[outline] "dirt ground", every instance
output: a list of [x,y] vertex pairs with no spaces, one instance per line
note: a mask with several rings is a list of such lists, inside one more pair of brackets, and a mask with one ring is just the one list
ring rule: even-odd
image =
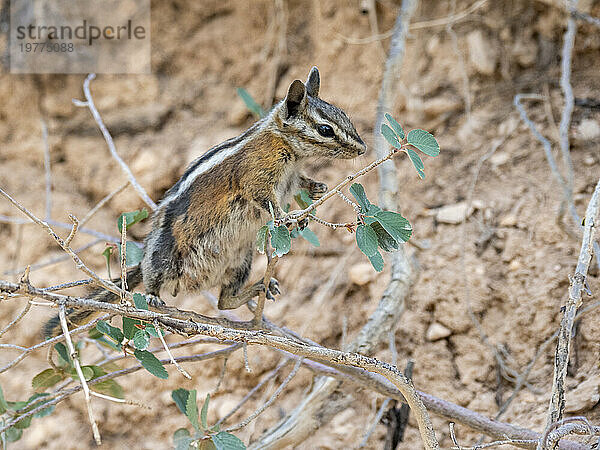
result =
[[[409,161],[397,158],[402,213],[413,223],[414,238],[424,248],[415,251],[422,271],[395,332],[399,368],[413,358],[415,387],[493,418],[515,385],[502,377],[495,357],[482,338],[501,351],[508,366],[521,373],[541,344],[557,330],[579,251],[579,237],[570,237],[556,222],[562,191],[552,176],[541,145],[520,120],[512,101],[516,93],[538,93],[546,100],[525,103],[529,115],[552,144],[559,161],[557,128],[563,103],[560,87],[560,51],[566,23],[566,13],[544,1],[487,2],[449,27],[425,22],[454,15],[449,3],[426,0],[418,8],[399,79],[393,115],[406,127],[430,130],[442,145],[440,157],[425,159],[426,180],[419,180]],[[274,1],[152,1],[152,75],[99,76],[92,84],[92,93],[120,154],[156,202],[184,171],[186,164],[212,146],[246,129],[254,121],[235,91],[243,86],[265,107],[283,96],[294,78],[304,79],[313,64],[321,69],[321,96],[347,111],[367,145],[372,146],[375,112],[389,38],[356,42],[372,35],[368,16],[361,14],[358,1],[284,1],[286,22],[285,52],[278,55]],[[6,65],[0,67],[0,186],[41,217],[45,210],[44,147],[41,135],[41,118],[48,124],[52,180],[51,218],[66,223],[70,212],[79,217],[126,180],[108,150],[87,109],[74,107],[71,98],[82,98],[83,75],[10,75]],[[381,274],[363,270],[367,260],[353,243],[353,234],[313,226],[323,245],[314,252],[306,242],[298,242],[276,269],[284,294],[265,308],[269,318],[327,346],[339,349],[345,324],[351,340],[375,308],[389,278],[389,264]],[[119,379],[127,396],[152,409],[94,400],[104,448],[170,448],[173,430],[189,425],[170,398],[171,390],[181,387],[198,390],[200,398],[214,389],[223,363],[219,360],[186,365],[194,380],[188,382],[172,367],[165,381],[141,372]],[[584,317],[577,328],[567,387],[567,415],[584,415],[594,424],[600,423],[600,314],[597,310]],[[53,415],[37,420],[11,448],[36,449],[95,448],[82,397],[78,395],[60,404]],[[571,126],[571,153],[575,170],[574,197],[581,216],[600,174],[600,109],[576,105]],[[62,256],[60,250],[40,227],[0,222],[0,279],[17,280],[22,267]],[[297,447],[304,449],[357,448],[383,399],[370,392],[348,388],[354,398],[349,408]],[[247,349],[251,373],[247,373],[241,353],[231,356],[222,385],[211,401],[209,423],[225,415],[281,358],[276,352],[260,347]],[[539,431],[545,424],[553,367],[553,344],[535,364],[528,381],[501,420]],[[597,28],[581,23],[573,52],[572,83],[576,99],[600,99],[600,35]],[[312,374],[303,368],[277,402],[248,427],[236,433],[247,444],[295,407],[311,386]],[[0,376],[0,384],[8,400],[23,400],[32,394],[31,377],[48,366],[42,350]],[[97,213],[87,227],[115,236],[117,215],[144,206],[133,190],[128,188]],[[24,321],[1,337],[2,342],[28,347],[38,342],[40,327],[53,311],[35,306]],[[32,284],[42,287],[83,278],[69,259],[30,272]],[[356,160],[315,165],[314,174],[330,186],[374,159],[371,151]],[[235,424],[255,410],[286,377],[289,367],[230,420]],[[388,0],[377,2],[378,28],[383,34],[392,28],[399,2]],[[182,295],[167,302],[200,312],[216,313],[204,297]],[[102,241],[81,253],[83,260],[105,276]],[[332,201],[322,214],[332,221],[351,220],[352,212],[342,201]],[[4,327],[24,306],[23,299],[2,301],[0,327]],[[434,428],[443,448],[451,447],[447,420],[433,416]],[[411,419],[401,449],[421,448],[416,423]],[[597,267],[587,279],[592,296],[584,296],[584,306],[596,302],[600,284]],[[475,445],[480,435],[459,424],[456,431],[463,445]],[[366,448],[382,448],[386,427],[378,425]],[[599,1],[582,1],[579,8],[599,18]],[[363,181],[371,197],[376,198],[377,176],[372,173]],[[460,203],[472,199],[465,223],[446,223],[462,216]],[[2,199],[0,214],[20,218],[18,211]],[[80,248],[95,239],[79,232],[72,247]],[[382,343],[374,356],[390,362],[391,351]],[[2,366],[19,352],[3,347],[0,359]],[[133,238],[142,239],[149,223],[132,227]],[[458,0],[454,12],[464,11],[475,2]],[[217,347],[204,345],[177,354],[206,351]],[[355,271],[367,276],[360,284],[353,282]],[[255,277],[265,264],[256,258]],[[6,33],[0,35],[0,48],[6,47]],[[93,346],[86,347],[90,359],[96,356]],[[469,315],[469,303],[480,330]],[[482,160],[496,146],[494,154]]]

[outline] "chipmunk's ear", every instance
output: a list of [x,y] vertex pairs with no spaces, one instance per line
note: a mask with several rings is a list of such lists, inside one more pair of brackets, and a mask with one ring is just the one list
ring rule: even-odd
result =
[[307,101],[306,88],[304,84],[299,80],[294,80],[290,86],[284,103],[284,108],[283,112],[286,119],[296,115],[300,112],[306,107]]
[[306,82],[306,86],[307,94],[313,97],[318,97],[320,86],[320,75],[318,70],[316,66],[313,66]]

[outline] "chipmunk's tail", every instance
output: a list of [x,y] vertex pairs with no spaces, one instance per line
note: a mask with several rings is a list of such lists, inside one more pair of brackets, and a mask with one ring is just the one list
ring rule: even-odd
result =
[[[102,312],[82,309],[69,309],[66,315],[67,321],[69,325],[80,326],[88,322]],[[59,317],[57,314],[44,325],[42,332],[45,339],[51,338],[62,334]],[[85,298],[92,300],[109,303],[115,303],[119,301],[119,296],[111,292],[104,289],[97,289]],[[141,264],[128,270],[127,275],[127,284],[130,289],[134,288],[142,282],[142,277]],[[113,283],[120,287],[121,283],[120,279],[112,279]]]

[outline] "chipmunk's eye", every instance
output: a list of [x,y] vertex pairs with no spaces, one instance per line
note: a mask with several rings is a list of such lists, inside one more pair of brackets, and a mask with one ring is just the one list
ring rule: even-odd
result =
[[334,137],[335,135],[333,128],[330,125],[322,124],[317,127],[318,132],[321,136],[326,137]]

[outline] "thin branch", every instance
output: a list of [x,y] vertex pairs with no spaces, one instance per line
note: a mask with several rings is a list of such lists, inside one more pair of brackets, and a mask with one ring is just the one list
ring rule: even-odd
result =
[[300,368],[302,361],[303,360],[299,359],[292,370],[286,378],[278,388],[265,403],[247,418],[243,421],[236,425],[228,428],[226,431],[230,432],[238,430],[246,426],[268,408],[279,396],[295,375],[296,375]]
[[[110,242],[116,243],[120,242],[118,237],[113,236],[90,229],[86,228],[80,228],[79,232]],[[34,221],[25,219],[18,218],[2,215],[0,215],[0,223],[21,224],[30,224],[35,223]],[[69,230],[72,228],[72,225],[62,222],[51,219],[45,221],[50,225],[55,227],[64,229]]]
[[284,367],[290,363],[291,359],[287,358],[280,362],[277,367],[270,372],[253,388],[247,393],[241,401],[216,423],[216,425],[220,425],[239,410],[250,398],[268,382],[274,378],[280,371]]
[[[567,22],[567,29],[564,35],[561,64],[561,74],[560,85],[563,92],[565,105],[562,111],[559,128],[561,153],[567,174],[566,179],[569,195],[567,199],[568,203],[573,203],[573,194],[574,172],[572,160],[570,155],[569,136],[569,130],[574,104],[574,98],[570,80],[572,55],[577,27],[577,22],[571,15]],[[567,2],[574,7],[578,2],[572,0]],[[581,222],[577,221],[576,226]]]
[[127,181],[115,190],[110,193],[98,202],[83,218],[80,222],[81,227],[91,219],[94,214],[113,198],[120,193],[126,188],[130,185],[130,181]]
[[[43,228],[51,235],[65,252],[70,255],[76,265],[76,267],[85,273],[91,278],[100,286],[107,290],[120,296],[122,290],[113,283],[100,278],[89,268],[85,265],[79,257],[54,231],[47,223],[42,221],[39,219],[23,206],[15,200],[0,187],[0,193],[6,198],[15,206],[32,220]],[[125,293],[130,297],[131,297],[131,293]]]
[[[456,23],[466,18],[471,14],[485,5],[488,0],[478,0],[469,7],[455,14],[446,17],[413,23],[409,25],[409,31],[431,28]],[[394,35],[394,29],[378,35],[374,35],[366,38],[352,38],[336,33],[341,39],[350,44],[367,44],[389,38]]]
[[[595,237],[596,228],[600,222],[599,212],[600,208],[600,179],[588,204],[584,225],[584,232],[578,262],[570,284],[569,295],[561,323],[555,359],[555,363],[552,392],[550,402],[546,429],[550,428],[553,424],[561,420],[565,404],[564,392],[570,353],[570,346],[575,318],[578,310],[582,303],[582,292],[585,287],[586,279],[592,255],[592,247]],[[543,449],[543,443],[538,444],[538,450]]]
[[[31,271],[37,270],[45,267],[65,261],[70,259],[70,255],[65,254],[50,259],[46,261],[35,264],[29,266]],[[86,250],[90,248],[103,241],[102,239],[96,239],[85,245],[81,247],[74,249],[73,252],[77,254],[81,253]],[[4,272],[3,271],[3,275],[12,275],[17,274],[23,272],[24,268],[25,267],[17,269]]]
[[397,154],[404,153],[400,150],[394,149],[385,156],[373,162],[359,171],[346,177],[345,179],[332,189],[326,193],[320,198],[303,210],[293,211],[287,214],[282,218],[275,221],[276,226],[286,223],[290,223],[294,224],[310,215],[314,210],[332,197],[341,192],[341,190],[353,181],[371,171]]
[[70,233],[66,239],[65,238],[64,244],[69,247],[72,240],[77,232],[79,227],[79,223],[77,219],[74,215],[70,214],[69,213],[69,217],[73,225]]
[[192,379],[188,372],[183,369],[177,362],[173,356],[164,338],[163,333],[159,326],[155,322],[155,326],[157,333],[164,348],[171,361],[177,369],[184,377],[188,379]]
[[[572,218],[579,228],[581,220],[574,206],[571,192],[567,183],[562,176],[559,170],[552,152],[552,145],[538,130],[534,122],[530,120],[520,100],[543,100],[542,96],[535,94],[517,94],[514,99],[514,104],[519,112],[521,118],[527,125],[532,133],[542,145],[549,165],[554,176],[562,189],[564,198]],[[600,268],[600,244],[594,243],[594,250],[596,255],[598,267]]]
[[4,335],[8,330],[19,322],[29,311],[31,307],[31,302],[28,301],[24,309],[6,326],[0,331],[0,337]]
[[145,203],[154,211],[157,207],[156,203],[150,198],[146,192],[137,181],[131,170],[118,154],[112,138],[101,117],[94,103],[90,90],[90,83],[96,76],[93,72],[86,77],[83,86],[84,95],[86,100],[85,102],[73,99],[73,102],[76,106],[87,107],[90,111],[102,133],[112,156],[120,166],[122,170],[127,176],[131,184]]
[[65,306],[60,304],[59,309],[59,316],[61,327],[63,331],[71,359],[74,365],[84,393],[86,405],[87,407],[88,417],[91,424],[95,441],[99,447],[101,444],[101,438],[91,405],[90,392],[87,382],[81,368],[77,353],[73,345],[67,323],[66,319]]
[[[21,361],[27,356],[36,350],[55,344],[64,340],[64,335],[61,335],[45,341],[25,349],[21,355],[20,355],[12,361],[5,365],[0,368],[0,374],[8,370],[13,367]],[[71,335],[75,335],[88,330],[94,327],[98,321],[106,319],[109,315],[105,314],[88,323],[75,329],[71,330]]]
[[263,325],[262,324],[263,313],[266,300],[267,292],[269,292],[270,285],[274,272],[275,266],[279,259],[277,255],[273,256],[269,247],[267,244],[265,251],[266,257],[268,261],[263,278],[263,283],[264,289],[259,292],[256,308],[254,312],[254,317],[253,321],[257,329]]

